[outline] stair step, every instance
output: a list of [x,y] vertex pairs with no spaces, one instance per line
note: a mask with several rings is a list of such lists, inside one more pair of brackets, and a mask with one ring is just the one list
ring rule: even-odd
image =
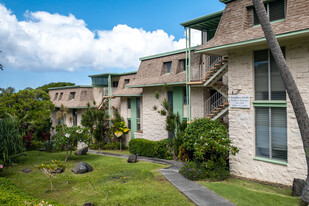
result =
[[223,65],[222,63],[218,63],[214,65],[217,67],[219,67]]
[[221,59],[225,60],[228,60],[228,56],[225,56]]
[[209,116],[215,116],[215,114],[211,113],[209,114],[207,115]]
[[212,70],[217,70],[221,67],[212,67],[211,71]]
[[215,108],[218,112],[219,109],[221,111],[223,108],[224,107],[217,107]]
[[229,102],[224,102],[224,106],[228,106],[229,104]]
[[215,110],[211,112],[215,114],[221,112],[219,110]]
[[205,77],[209,77],[213,75],[211,74],[206,74]]
[[211,74],[217,72],[215,71],[210,70],[209,72],[208,70],[208,74]]

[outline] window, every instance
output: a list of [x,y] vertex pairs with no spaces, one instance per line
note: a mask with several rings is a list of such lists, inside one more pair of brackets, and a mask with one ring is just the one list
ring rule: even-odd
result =
[[124,85],[128,84],[130,81],[130,79],[125,79],[124,81]]
[[[266,11],[270,21],[274,21],[282,19],[286,18],[285,17],[285,0],[277,0],[264,4]],[[257,25],[260,24],[258,17],[255,11],[255,9],[253,9],[253,25]]]
[[186,105],[187,105],[187,96],[186,87],[184,87],[183,91],[184,89],[183,94],[184,94],[183,97],[183,104]]
[[[287,161],[287,116],[285,107],[273,107],[272,105],[278,100],[286,100],[286,93],[284,85],[270,50],[262,50],[260,51],[254,51],[255,85],[255,100],[267,100],[269,106],[262,105],[262,106],[255,105],[255,117],[256,139],[256,156],[273,160]],[[283,53],[286,51],[282,48]]]
[[131,119],[127,119],[128,125],[128,127],[131,131]]
[[58,93],[56,93],[54,99],[54,101],[57,100],[58,96]]
[[140,112],[141,114],[140,109],[141,109],[140,106],[140,99],[138,96],[136,99],[136,105],[137,109],[136,107],[137,113],[137,118],[140,118]]
[[70,92],[69,99],[70,100],[74,100],[75,98],[75,96],[76,92]]
[[77,126],[77,109],[73,109],[72,113],[73,111],[73,126]]
[[127,98],[127,109],[131,109],[131,98]]
[[256,133],[256,156],[275,160],[279,160],[286,161],[287,159],[287,121],[286,108],[264,107],[255,108],[256,116],[255,115]]
[[178,61],[178,71],[176,72],[182,72],[186,71],[186,59],[182,59]]
[[[260,51],[255,51],[254,54],[255,81],[255,100],[286,100],[286,94],[285,87],[281,78],[280,74],[270,50],[262,50]],[[285,53],[285,48],[282,48],[283,53]]]
[[163,74],[166,73],[170,73],[171,72],[171,68],[172,62],[164,62],[163,65]]
[[140,131],[141,130],[141,126],[139,118],[137,121],[137,131]]
[[63,96],[63,93],[61,91],[59,98],[59,100],[61,100]]
[[92,77],[92,85],[101,86],[108,86],[108,78],[106,77]]
[[118,81],[113,81],[112,83],[112,87],[118,87]]

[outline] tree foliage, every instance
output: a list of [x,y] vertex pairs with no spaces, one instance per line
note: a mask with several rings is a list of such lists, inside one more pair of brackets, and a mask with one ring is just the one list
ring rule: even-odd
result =
[[75,84],[76,83],[64,82],[56,82],[58,83],[53,82],[52,83],[46,84],[42,86],[35,88],[38,89],[39,89],[44,91],[48,93],[48,89],[51,88],[61,87],[68,86],[74,86]]
[[0,93],[1,91],[0,96],[0,98],[6,94],[8,94],[9,95],[14,93],[15,91],[16,90],[12,87],[7,87],[6,89],[4,88],[0,88]]
[[46,133],[49,134],[51,126],[51,118],[50,120],[51,111],[54,110],[54,106],[50,100],[49,96],[45,91],[34,89],[36,90],[22,90],[16,93],[6,94],[1,97],[0,106],[0,118],[4,118],[7,113],[18,118],[19,124],[19,128],[20,134],[23,134],[31,132],[34,136],[34,138],[42,139],[42,133]]

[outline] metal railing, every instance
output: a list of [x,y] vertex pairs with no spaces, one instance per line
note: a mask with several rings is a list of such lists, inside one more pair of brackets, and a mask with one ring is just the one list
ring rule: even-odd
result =
[[223,96],[221,93],[226,93],[228,87],[229,86],[225,85],[220,88],[220,92],[219,91],[214,94],[209,98],[205,101],[205,106],[204,104],[205,112],[205,116],[207,116],[209,114],[221,105],[222,105],[227,101],[227,97]]
[[205,61],[205,66],[203,69],[203,65],[201,65],[191,66],[191,75],[190,80],[193,81],[201,81],[205,76],[207,72],[211,70],[222,58],[221,56],[208,56]]

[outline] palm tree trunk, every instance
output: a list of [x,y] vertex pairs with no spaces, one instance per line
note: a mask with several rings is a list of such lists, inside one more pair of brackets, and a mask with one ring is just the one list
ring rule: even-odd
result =
[[298,124],[300,131],[304,149],[306,155],[307,169],[307,178],[305,186],[303,191],[302,198],[303,202],[309,202],[309,120],[307,112],[303,101],[296,84],[290,71],[288,67],[282,52],[279,44],[276,38],[272,28],[264,6],[262,0],[252,0],[257,14],[269,46],[279,70],[293,108]]

